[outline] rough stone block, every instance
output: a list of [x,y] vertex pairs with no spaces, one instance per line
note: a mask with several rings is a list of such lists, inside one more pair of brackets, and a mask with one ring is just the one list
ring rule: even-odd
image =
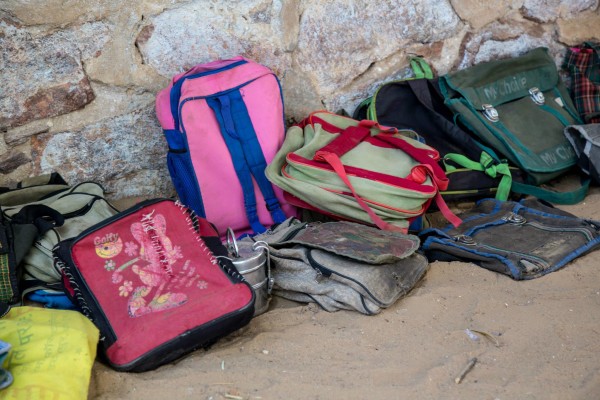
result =
[[101,183],[111,195],[117,198],[135,196],[155,196],[164,195],[173,191],[166,165],[167,145],[155,116],[153,104],[130,113],[100,121],[78,130],[61,132],[53,134],[49,133],[38,135],[32,141],[36,161],[35,170],[39,173],[57,171],[70,183],[92,180]]
[[31,121],[67,113],[83,107],[94,99],[94,94],[82,65],[82,59],[93,56],[107,39],[105,24],[100,23],[83,25],[77,28],[46,35],[36,36],[34,30],[20,26],[17,22],[5,18],[0,20],[0,68],[3,72],[3,84],[0,88],[0,128],[4,129],[25,124]]

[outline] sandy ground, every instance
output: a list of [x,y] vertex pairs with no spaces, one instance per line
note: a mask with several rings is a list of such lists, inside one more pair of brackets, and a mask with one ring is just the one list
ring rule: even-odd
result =
[[[560,270],[535,280],[519,282],[468,263],[432,263],[423,281],[406,297],[376,316],[364,316],[355,312],[328,313],[313,305],[294,303],[275,298],[268,312],[253,319],[248,326],[219,341],[208,350],[199,350],[176,362],[147,373],[118,373],[99,363],[94,365],[90,387],[90,399],[458,399],[599,399],[600,392],[600,250],[576,260]],[[600,189],[594,188],[583,203],[563,208],[580,216],[600,220]],[[474,356],[478,360],[460,384],[455,383],[455,378]],[[467,335],[466,328],[487,333],[474,340]]]

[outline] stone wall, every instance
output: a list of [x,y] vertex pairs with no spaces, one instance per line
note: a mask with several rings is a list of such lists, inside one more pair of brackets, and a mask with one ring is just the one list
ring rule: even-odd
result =
[[540,45],[549,48],[559,66],[567,46],[600,37],[599,0],[407,0],[403,1],[365,0],[137,0],[3,0],[0,4],[0,66],[3,81],[0,90],[0,186],[8,186],[28,176],[58,170],[71,184],[90,179],[103,183],[112,198],[170,195],[174,193],[166,167],[166,145],[154,113],[154,97],[173,75],[199,63],[242,54],[272,68],[281,80],[288,119],[296,120],[317,109],[351,111],[383,81],[410,76],[406,55],[413,53],[424,55],[439,75],[483,61],[517,55]]

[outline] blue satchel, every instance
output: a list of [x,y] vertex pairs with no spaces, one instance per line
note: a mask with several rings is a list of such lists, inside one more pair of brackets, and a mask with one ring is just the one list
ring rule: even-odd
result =
[[516,280],[525,280],[539,277],[562,268],[576,258],[596,248],[600,243],[600,222],[581,218],[535,200],[525,200],[519,203],[510,201],[504,202],[493,199],[484,199],[477,203],[476,207],[460,215],[464,222],[457,228],[451,225],[444,228],[432,228],[422,231],[419,235],[422,241],[422,248],[430,261],[458,261],[471,262],[481,267],[507,275]]

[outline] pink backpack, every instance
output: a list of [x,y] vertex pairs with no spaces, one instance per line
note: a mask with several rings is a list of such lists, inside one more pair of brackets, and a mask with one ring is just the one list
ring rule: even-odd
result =
[[282,222],[294,213],[294,208],[285,201],[281,189],[272,186],[265,176],[265,167],[270,163],[283,142],[285,131],[284,111],[280,85],[277,77],[269,68],[239,56],[228,60],[221,60],[198,65],[184,73],[175,76],[169,86],[158,93],[156,101],[156,113],[163,129],[169,148],[167,158],[168,168],[180,201],[191,208],[200,216],[208,219],[214,223],[222,236],[231,227],[237,234],[247,232],[262,233],[269,225]]

